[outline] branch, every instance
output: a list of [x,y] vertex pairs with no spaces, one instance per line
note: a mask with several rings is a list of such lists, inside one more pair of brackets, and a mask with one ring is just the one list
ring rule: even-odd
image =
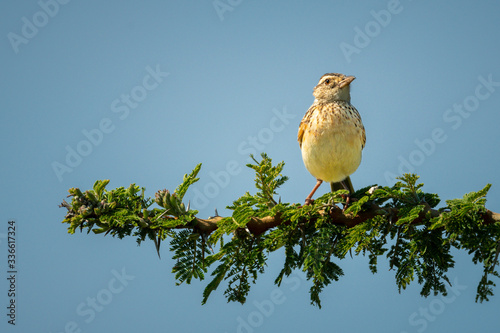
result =
[[[287,223],[282,221],[280,214],[275,215],[277,216],[269,216],[261,218],[252,217],[246,226],[250,231],[253,235],[257,236],[262,234],[271,229],[276,227],[282,223]],[[218,229],[218,223],[225,218],[219,216],[206,219],[196,218],[195,227],[204,233],[209,234],[213,232]],[[180,228],[184,228],[187,226],[183,226]]]
[[[334,205],[328,214],[331,218],[333,224],[346,226],[347,228],[351,228],[372,219],[377,215],[386,216],[390,216],[390,222],[394,224],[398,219],[399,208],[382,208],[377,205],[373,204],[370,208],[353,217],[344,214],[342,209]],[[290,224],[289,220],[283,220],[279,213],[275,216],[269,216],[262,218],[252,217],[246,226],[253,235],[260,235],[271,229],[275,228],[281,224]],[[225,217],[217,216],[206,219],[196,218],[195,226],[203,233],[209,234],[218,229],[218,223]],[[436,218],[441,217],[443,213],[436,209],[430,208],[419,214],[418,218],[413,221],[412,225],[422,225],[428,218],[425,214],[430,213],[431,218]],[[500,214],[487,209],[482,216],[485,225],[500,222]],[[315,223],[314,218],[308,222]],[[179,228],[186,228],[189,226],[182,226]],[[327,215],[324,211],[322,215]]]
[[[321,307],[319,295],[325,286],[339,279],[343,272],[334,259],[341,260],[350,252],[369,256],[369,268],[375,274],[378,258],[384,254],[390,261],[390,268],[395,270],[396,284],[400,292],[416,279],[422,286],[421,296],[446,294],[447,272],[455,263],[451,254],[452,247],[467,251],[474,263],[483,265],[484,274],[478,286],[476,300],[483,301],[493,294],[494,283],[490,277],[500,278],[500,274],[497,270],[500,248],[500,214],[493,212],[485,207],[489,184],[479,191],[467,193],[460,199],[447,200],[444,207],[437,209],[440,200],[437,194],[423,192],[417,175],[404,174],[393,187],[367,186],[352,194],[349,208],[341,209],[338,205],[345,204],[345,190],[328,193],[306,206],[281,202],[275,199],[278,188],[288,179],[280,173],[284,166],[283,162],[273,166],[270,158],[263,154],[262,161],[247,165],[254,170],[257,192],[253,195],[247,192],[227,207],[233,213],[227,217],[216,216],[205,219],[197,217],[198,213],[182,200],[190,185],[196,182],[201,163],[192,171],[174,191],[159,190],[152,199],[144,196],[145,189],[132,184],[128,188],[104,189],[110,180],[96,181],[92,189],[83,192],[77,188],[70,189],[71,204],[65,201],[60,205],[68,210],[63,223],[69,224],[68,231],[71,235],[77,230],[120,237],[135,236],[139,244],[146,239],[154,241],[159,256],[160,243],[170,237],[170,251],[177,262],[173,269],[178,284],[196,279],[203,280],[210,266],[217,262],[218,266],[212,271],[213,280],[204,289],[202,305],[206,302],[211,292],[224,280],[228,285],[225,294],[229,301],[245,302],[251,285],[264,270],[268,253],[285,248],[284,267],[274,282],[279,285],[284,277],[289,276],[294,269],[301,269],[313,284],[310,290],[312,304]],[[233,235],[229,240],[223,235]]]

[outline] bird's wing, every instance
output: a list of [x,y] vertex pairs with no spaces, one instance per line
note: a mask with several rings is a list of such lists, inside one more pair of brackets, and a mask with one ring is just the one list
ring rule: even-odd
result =
[[366,134],[364,126],[362,128],[362,139],[363,137],[362,144],[362,150],[365,146],[366,140]]
[[303,136],[306,129],[308,125],[303,121],[300,124],[298,133],[298,137],[299,147],[301,148]]
[[365,129],[362,122],[361,117],[359,114],[359,113],[355,107],[351,105],[350,106],[350,110],[352,111],[355,118],[354,120],[356,124],[356,128],[357,127],[361,128],[362,133],[362,149],[364,148],[366,141],[366,134]]
[[307,131],[311,117],[314,111],[314,105],[312,105],[308,110],[304,116],[299,126],[298,137],[299,146],[301,147],[303,138],[305,131]]

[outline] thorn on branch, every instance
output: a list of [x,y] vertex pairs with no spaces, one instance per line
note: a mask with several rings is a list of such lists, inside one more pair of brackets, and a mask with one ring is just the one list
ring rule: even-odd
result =
[[158,236],[156,239],[156,236],[153,238],[159,259],[161,259],[160,253],[161,237],[159,233],[158,232]]

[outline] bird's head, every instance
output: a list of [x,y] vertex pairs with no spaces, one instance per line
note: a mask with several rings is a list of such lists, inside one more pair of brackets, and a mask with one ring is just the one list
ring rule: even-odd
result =
[[356,78],[353,76],[346,76],[342,74],[336,73],[327,73],[321,77],[318,84],[314,89],[313,94],[317,102],[322,102],[343,101],[350,102],[350,83]]

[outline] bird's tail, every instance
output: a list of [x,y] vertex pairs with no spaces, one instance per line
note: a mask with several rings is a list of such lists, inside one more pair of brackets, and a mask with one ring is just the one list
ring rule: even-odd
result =
[[354,189],[350,178],[349,175],[347,178],[340,182],[334,183],[330,183],[331,188],[332,192],[334,192],[341,189],[344,189],[349,191],[349,194],[353,194],[354,193]]

